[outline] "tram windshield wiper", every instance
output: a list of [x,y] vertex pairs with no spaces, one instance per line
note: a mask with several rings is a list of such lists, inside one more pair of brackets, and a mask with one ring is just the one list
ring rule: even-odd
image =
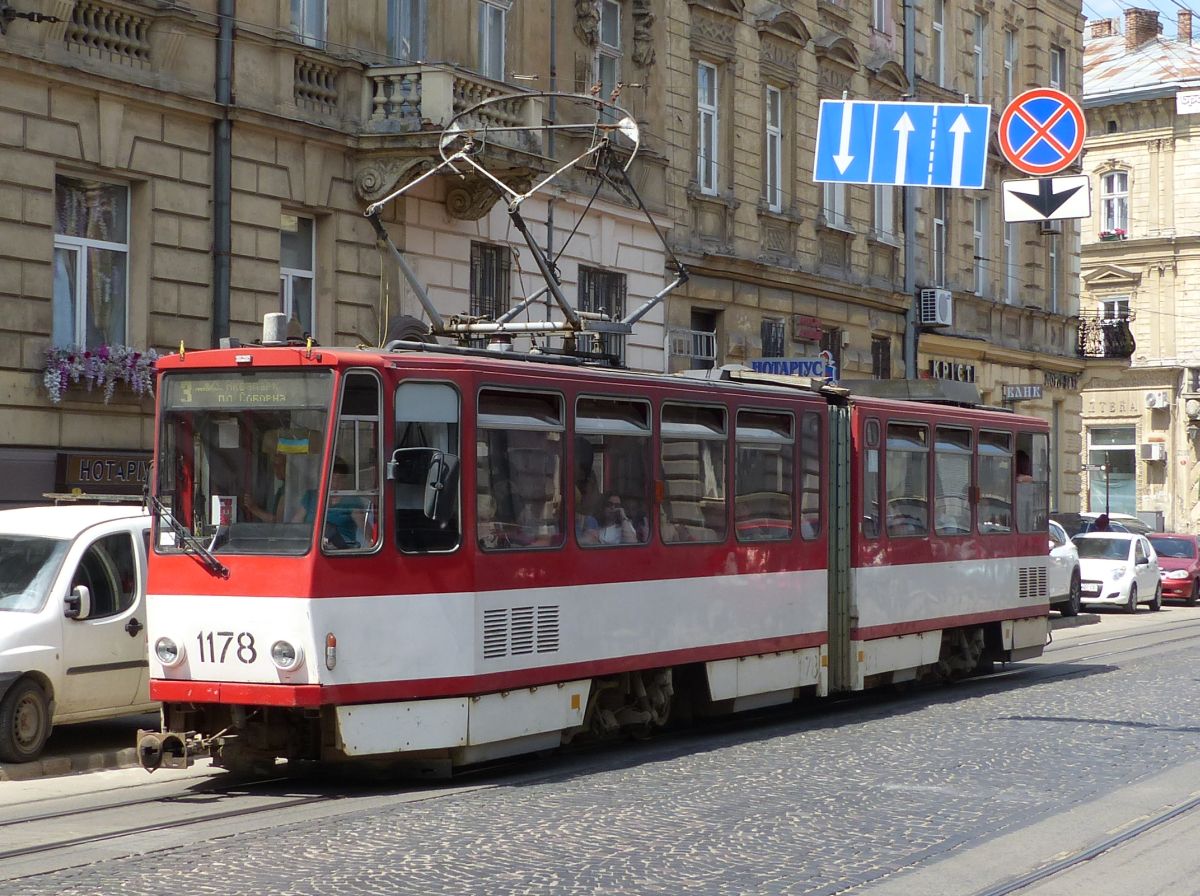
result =
[[[195,535],[176,519],[172,511],[154,495],[148,492],[145,496],[147,501],[153,508],[159,521],[167,524],[175,535],[182,543],[184,553],[193,556],[213,574],[223,578],[229,578],[229,569],[216,558],[209,547],[205,546]],[[213,538],[213,547],[216,543],[216,537]]]

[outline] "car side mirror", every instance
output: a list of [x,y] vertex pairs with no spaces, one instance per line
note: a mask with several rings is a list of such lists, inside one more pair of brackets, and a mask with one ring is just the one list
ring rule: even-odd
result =
[[76,585],[64,601],[64,617],[72,619],[83,620],[88,618],[91,614],[91,602],[90,589],[84,585]]

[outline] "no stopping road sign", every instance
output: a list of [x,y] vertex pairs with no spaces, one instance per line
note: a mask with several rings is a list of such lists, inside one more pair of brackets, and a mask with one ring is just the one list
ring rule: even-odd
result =
[[1085,122],[1082,110],[1073,98],[1053,88],[1036,88],[1020,94],[1005,109],[1000,118],[997,137],[1000,147],[1007,160],[1020,171],[1033,176],[1051,175],[1063,170],[1075,160],[1082,149],[1085,135]]

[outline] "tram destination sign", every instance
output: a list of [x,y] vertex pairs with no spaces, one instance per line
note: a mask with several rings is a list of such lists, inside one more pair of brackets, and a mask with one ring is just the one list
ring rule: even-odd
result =
[[201,376],[188,373],[169,373],[163,377],[163,410],[198,410],[267,408],[327,408],[330,402],[331,376],[329,371],[303,371],[235,371],[207,373]]

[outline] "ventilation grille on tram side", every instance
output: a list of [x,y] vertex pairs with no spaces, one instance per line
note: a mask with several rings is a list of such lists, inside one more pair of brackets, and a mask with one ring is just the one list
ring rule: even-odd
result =
[[1045,567],[1019,567],[1018,599],[1045,599],[1047,595],[1047,571]]
[[539,653],[557,652],[559,648],[559,606],[527,606],[485,610],[483,622],[483,655],[485,659],[490,659]]

